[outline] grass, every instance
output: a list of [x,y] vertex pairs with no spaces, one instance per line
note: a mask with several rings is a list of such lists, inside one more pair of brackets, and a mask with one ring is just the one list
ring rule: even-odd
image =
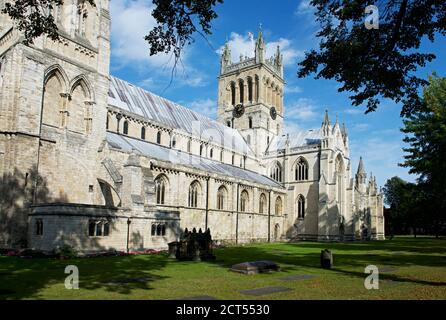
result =
[[[252,299],[257,297],[243,295],[238,291],[273,286],[283,286],[294,290],[256,298],[263,299],[446,299],[446,239],[441,239],[400,237],[391,241],[341,244],[297,243],[266,244],[227,248],[216,250],[217,261],[212,263],[181,262],[169,260],[166,255],[152,255],[71,260],[67,261],[40,259],[29,260],[11,257],[0,257],[0,299],[178,299],[186,297],[207,295],[224,300],[237,300]],[[237,263],[258,260],[271,260],[280,264],[282,270],[278,273],[248,276],[227,271],[230,266]],[[380,290],[365,290],[364,285],[364,268],[369,265],[391,268],[391,272],[380,274]],[[67,290],[64,285],[65,277],[64,270],[67,265],[75,265],[79,268],[80,290]],[[331,270],[324,270],[319,267],[320,250],[330,248],[334,254],[335,267]],[[283,281],[279,278],[295,274],[316,275],[311,279],[296,281]],[[118,283],[126,279],[139,279],[140,282]]]

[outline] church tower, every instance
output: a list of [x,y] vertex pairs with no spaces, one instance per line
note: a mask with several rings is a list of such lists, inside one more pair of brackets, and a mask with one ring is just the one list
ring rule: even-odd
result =
[[218,109],[218,121],[234,129],[238,129],[257,156],[262,156],[275,136],[281,136],[283,128],[283,118],[284,114],[283,95],[285,83],[283,77],[283,57],[278,46],[274,57],[266,58],[266,47],[262,32],[260,31],[253,47],[254,57],[240,56],[240,61],[233,63],[231,57],[231,50],[227,43],[224,47],[221,58],[221,69],[219,78]]
[[[37,37],[31,45],[25,45],[22,41],[25,37],[6,14],[0,14],[0,110],[0,176],[11,176],[18,180],[17,197],[14,201],[21,210],[10,214],[11,226],[9,230],[0,230],[0,246],[12,247],[25,242],[27,219],[26,213],[30,204],[56,202],[90,204],[101,204],[103,196],[96,174],[98,152],[105,138],[109,83],[110,27],[109,0],[96,0],[94,7],[84,0],[73,0],[54,7],[51,12],[58,27],[59,39],[55,41],[46,36]],[[4,2],[0,0],[0,9]]]

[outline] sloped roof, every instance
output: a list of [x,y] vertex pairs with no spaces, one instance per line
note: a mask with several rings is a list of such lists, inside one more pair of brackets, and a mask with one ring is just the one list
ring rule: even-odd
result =
[[244,169],[208,159],[175,150],[158,145],[129,137],[120,135],[115,133],[107,132],[107,143],[113,148],[119,149],[126,152],[130,152],[134,150],[150,158],[200,170],[204,172],[220,174],[229,177],[235,177],[243,180],[281,189],[283,187],[275,181],[263,175]]
[[244,154],[253,156],[253,152],[239,132],[205,116],[145,90],[115,77],[111,77],[108,103],[110,105],[165,125],[173,129],[177,129],[182,130],[191,135],[206,142],[212,142],[228,149]]
[[[290,148],[292,149],[305,147],[310,146],[319,145],[321,142],[321,133],[320,129],[315,129],[313,130],[303,131],[296,133],[290,134],[289,137]],[[272,140],[268,150],[268,152],[275,152],[286,148],[286,142],[288,138],[286,135],[280,137],[276,137]]]

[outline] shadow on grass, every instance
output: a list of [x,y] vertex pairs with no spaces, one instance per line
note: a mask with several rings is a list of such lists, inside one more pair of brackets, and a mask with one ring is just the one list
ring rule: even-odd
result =
[[[135,290],[154,290],[156,282],[174,277],[181,281],[184,271],[196,270],[205,274],[209,272],[209,265],[229,270],[232,265],[247,261],[270,260],[280,264],[284,274],[311,274],[325,276],[335,275],[360,280],[365,278],[364,270],[367,265],[385,266],[395,268],[394,272],[380,274],[381,280],[392,280],[396,282],[438,287],[446,286],[441,278],[437,281],[427,281],[416,267],[445,267],[446,261],[444,251],[446,241],[425,239],[415,240],[402,239],[395,241],[339,244],[305,243],[270,244],[241,247],[230,247],[216,250],[218,261],[205,263],[201,266],[195,263],[195,269],[190,269],[187,264],[168,259],[166,255],[150,255],[68,260],[64,261],[44,259],[36,259],[28,260],[16,258],[0,257],[0,299],[43,299],[42,291],[47,287],[51,287],[52,293],[60,291],[61,298],[76,298],[76,292],[67,293],[64,287],[65,275],[64,270],[67,265],[75,265],[79,268],[80,278],[80,290],[83,296],[101,291],[109,294],[132,295]],[[330,270],[320,269],[320,249],[332,249],[334,256],[334,268]],[[403,275],[398,274],[400,267],[414,267],[414,271]],[[98,297],[104,297],[104,293],[99,292]],[[393,253],[403,251],[405,252],[397,255]]]
[[0,299],[24,299],[29,298],[40,299],[39,292],[49,285],[60,285],[61,291],[66,290],[64,286],[65,278],[69,275],[64,273],[66,266],[71,265],[77,266],[79,270],[79,283],[80,291],[91,291],[101,289],[107,292],[130,295],[134,289],[151,290],[153,282],[167,278],[153,273],[164,268],[170,262],[165,255],[157,255],[147,256],[140,256],[116,257],[68,260],[38,259],[29,260],[17,258],[0,257]]
[[[446,267],[445,247],[446,241],[429,239],[411,240],[404,239],[391,242],[345,243],[303,243],[277,244],[227,248],[216,253],[219,258],[215,263],[229,269],[232,265],[244,262],[260,260],[268,260],[273,261],[281,265],[281,271],[287,273],[305,272],[312,273],[336,273],[362,279],[366,276],[363,270],[370,265],[375,265],[380,268],[392,266],[398,274],[398,267]],[[380,273],[381,280],[388,280],[434,286],[446,286],[446,282],[427,281],[414,278],[408,278],[394,274]],[[330,270],[320,269],[320,251],[324,249],[331,249],[334,255],[334,268]],[[394,255],[395,252],[403,254]]]

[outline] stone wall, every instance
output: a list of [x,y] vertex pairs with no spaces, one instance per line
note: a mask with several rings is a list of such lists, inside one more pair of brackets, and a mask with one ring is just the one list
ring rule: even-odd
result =
[[[46,251],[50,251],[67,245],[84,252],[93,251],[106,251],[111,250],[124,251],[136,251],[148,249],[167,249],[167,243],[177,241],[180,235],[179,215],[175,212],[157,211],[148,211],[141,217],[135,217],[128,211],[116,208],[109,208],[97,206],[79,205],[66,205],[57,204],[53,205],[34,206],[28,222],[30,226],[28,235],[31,248]],[[110,223],[110,232],[108,236],[89,236],[89,225],[91,221],[105,221]],[[151,236],[152,224],[164,224],[166,228],[166,236]],[[43,222],[43,235],[36,235],[36,225],[39,220]]]

